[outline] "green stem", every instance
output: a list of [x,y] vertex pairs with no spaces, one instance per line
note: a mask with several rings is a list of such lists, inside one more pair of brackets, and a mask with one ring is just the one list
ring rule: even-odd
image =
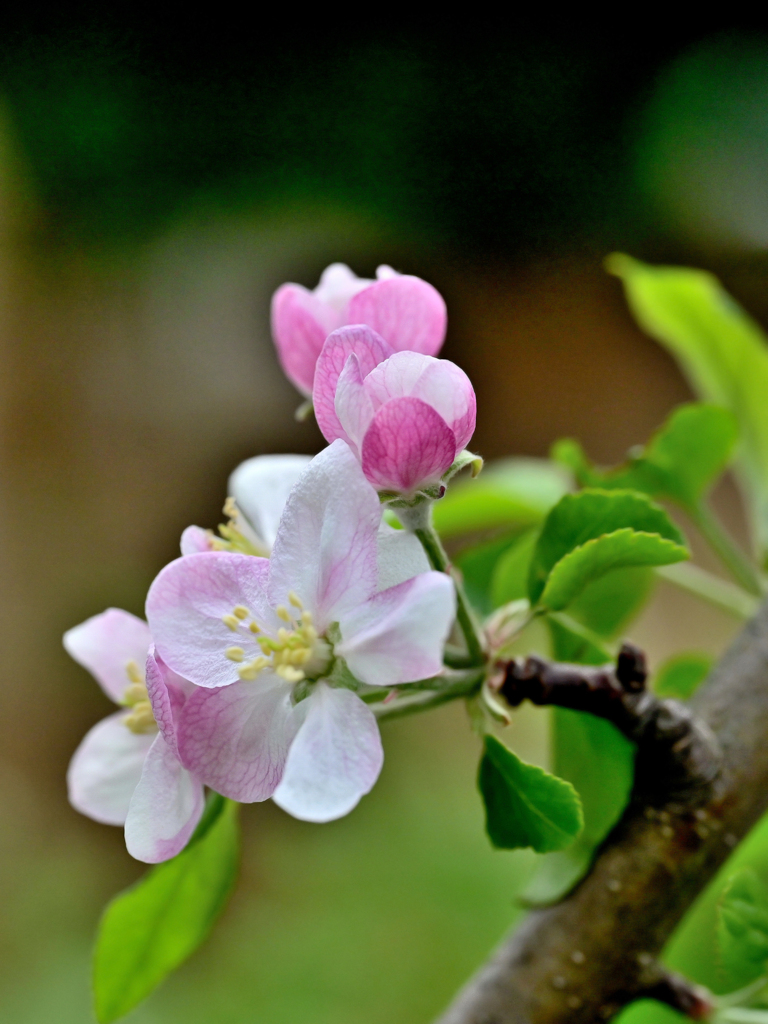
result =
[[707,504],[701,502],[696,509],[689,509],[695,524],[705,539],[741,586],[751,593],[761,597],[762,591],[758,577],[753,567],[713,513]]
[[484,658],[483,645],[477,625],[460,581],[451,573],[449,559],[435,530],[430,521],[426,526],[418,527],[413,531],[422,545],[433,569],[452,575],[457,595],[457,620],[464,636],[469,656],[475,665],[483,664]]
[[720,578],[689,562],[681,562],[656,568],[656,573],[665,580],[745,620],[751,618],[757,610],[759,603],[757,599],[737,585]]
[[378,720],[393,719],[428,710],[454,700],[471,696],[479,690],[483,683],[485,672],[481,669],[475,668],[464,672],[457,672],[443,680],[435,679],[435,684],[444,683],[439,689],[408,692],[401,691],[397,698],[389,703],[379,703],[371,705],[371,709]]

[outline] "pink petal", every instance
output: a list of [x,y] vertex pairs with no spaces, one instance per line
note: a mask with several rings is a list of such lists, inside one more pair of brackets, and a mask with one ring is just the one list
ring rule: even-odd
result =
[[157,734],[135,734],[123,723],[128,713],[121,711],[102,720],[87,733],[71,760],[67,774],[68,793],[70,802],[75,809],[97,821],[108,824],[120,825],[125,822],[131,798],[140,778],[145,758]]
[[361,681],[370,685],[391,686],[437,675],[443,669],[443,649],[455,617],[456,600],[453,583],[446,574],[430,571],[379,593],[340,621],[342,640],[335,650],[345,659],[350,670]]
[[257,456],[240,464],[230,476],[228,486],[228,493],[233,496],[239,508],[267,550],[272,549],[278,526],[288,495],[310,462],[312,457],[306,455],[286,454]]
[[182,762],[206,784],[221,794],[243,802],[261,801],[270,797],[281,779],[289,746],[299,724],[291,704],[292,685],[266,670],[254,681],[237,683],[218,689],[197,689],[188,700],[181,715],[177,734]]
[[321,682],[296,709],[303,709],[304,720],[291,746],[282,781],[272,797],[277,804],[296,818],[316,822],[330,821],[349,813],[377,781],[383,762],[383,752],[378,728],[374,715],[358,696],[348,689],[334,689]]
[[281,364],[286,374],[299,390],[308,397],[312,394],[315,365],[327,335],[340,323],[339,316],[327,305],[302,286],[294,284],[284,284],[273,296],[271,314],[272,331]]
[[167,744],[178,758],[176,738],[176,724],[187,697],[194,691],[194,686],[171,670],[151,646],[146,665],[146,686],[156,722]]
[[353,352],[348,358],[337,383],[335,398],[335,411],[343,433],[343,439],[347,439],[353,451],[358,455],[362,441],[375,412],[374,405],[365,388],[364,379],[358,356]]
[[327,337],[317,360],[312,397],[316,418],[321,431],[330,443],[338,438],[350,441],[339,420],[335,406],[337,383],[350,355],[355,354],[358,358],[362,377],[366,376],[376,365],[393,353],[394,349],[375,332],[362,323],[337,329]]
[[212,550],[210,532],[194,525],[186,528],[182,533],[180,547],[182,556],[184,556]]
[[364,438],[362,449],[362,466],[366,477],[377,489],[398,491],[408,496],[423,487],[436,483],[452,463],[456,454],[456,444],[454,434],[439,414],[429,405],[417,398],[404,397],[391,400],[378,410]]
[[403,529],[395,529],[382,522],[378,536],[378,590],[382,591],[408,580],[417,575],[430,571],[430,566],[424,551],[417,537],[412,533]]
[[222,619],[240,604],[248,609],[262,629],[275,633],[280,624],[266,598],[265,589],[270,561],[258,557],[227,552],[207,552],[187,556],[176,560],[165,567],[151,585],[146,602],[147,615],[157,651],[167,665],[185,679],[203,687],[217,687],[238,681],[237,664],[226,658],[225,651],[231,646],[242,647],[246,660],[262,655],[256,639],[245,624],[233,632]]
[[396,277],[381,279],[352,298],[349,304],[347,314],[348,322],[365,323],[379,334],[397,351],[409,350],[434,356],[441,348],[445,337],[447,322],[446,306],[443,299],[434,287],[417,277],[409,275],[401,275]]
[[186,846],[201,816],[204,805],[203,785],[194,776],[183,768],[161,734],[157,735],[146,757],[141,777],[131,799],[125,824],[125,835],[128,852],[136,859],[148,863],[156,863],[170,859]]
[[287,501],[270,561],[269,594],[272,606],[287,604],[290,591],[294,591],[315,618],[315,624],[321,633],[346,609],[366,600],[376,590],[377,572],[377,533],[381,517],[381,507],[377,495],[365,478],[357,460],[345,442],[337,440],[313,459]]
[[66,632],[63,638],[64,647],[73,658],[90,672],[113,701],[120,703],[130,682],[127,672],[127,664],[133,661],[142,670],[151,641],[150,629],[144,621],[123,610],[111,608]]
[[476,417],[476,397],[471,383],[465,372],[449,360],[441,360],[412,352],[398,352],[375,368],[366,379],[365,387],[377,408],[390,399],[402,397],[417,397],[434,408],[453,431],[457,450],[464,448],[474,432]]

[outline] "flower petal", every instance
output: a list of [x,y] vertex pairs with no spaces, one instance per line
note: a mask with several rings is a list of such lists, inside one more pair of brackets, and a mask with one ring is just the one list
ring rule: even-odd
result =
[[154,646],[150,648],[146,664],[146,685],[154,716],[160,730],[166,742],[178,758],[176,727],[180,713],[188,696],[194,691],[194,685],[175,673],[166,665],[155,651]]
[[338,438],[350,441],[339,420],[335,406],[337,384],[350,355],[355,354],[359,359],[361,376],[365,377],[379,363],[393,353],[394,349],[364,323],[340,328],[327,337],[317,360],[312,397],[316,418],[321,431],[330,443]]
[[171,858],[186,846],[201,816],[204,805],[203,785],[192,774],[183,768],[162,735],[157,735],[146,757],[140,780],[131,799],[125,824],[125,835],[128,852],[136,859],[148,863],[157,863]]
[[350,300],[353,296],[373,283],[370,279],[359,278],[345,263],[335,263],[328,266],[323,272],[318,285],[313,292],[315,298],[326,304],[340,314],[344,314]]
[[311,456],[291,454],[258,456],[242,462],[229,477],[228,491],[234,498],[238,507],[268,550],[272,548],[278,526],[288,495],[311,460]]
[[272,605],[287,604],[290,591],[294,591],[316,618],[315,625],[321,633],[347,608],[356,606],[376,591],[377,569],[377,533],[381,518],[381,507],[377,495],[365,478],[355,457],[344,441],[337,440],[313,459],[287,501],[270,561],[269,594]]
[[193,554],[212,550],[211,541],[209,531],[194,525],[186,528],[183,532],[181,537],[180,548],[182,556],[185,556]]
[[278,289],[272,298],[271,319],[273,336],[280,361],[285,373],[300,391],[308,397],[312,394],[315,365],[326,337],[340,322],[339,317],[332,308],[300,285],[286,284]]
[[377,489],[398,491],[404,494],[411,494],[424,486],[436,483],[455,458],[456,446],[454,434],[439,414],[429,405],[417,398],[404,397],[390,400],[377,411],[365,436],[362,447],[362,466],[366,477]]
[[382,591],[412,578],[417,575],[430,571],[429,562],[417,537],[409,531],[394,529],[383,522],[377,537],[378,549],[378,590]]
[[346,320],[351,323],[364,323],[380,334],[396,351],[409,350],[433,356],[439,351],[444,341],[447,324],[447,314],[444,300],[434,287],[417,277],[409,275],[401,275],[379,280],[353,297],[349,303]]
[[377,781],[383,762],[383,752],[377,723],[371,710],[349,689],[333,689],[321,681],[312,694],[298,705],[297,710],[302,708],[305,718],[291,746],[282,781],[272,797],[278,805],[296,818],[314,822],[330,821],[349,813]]
[[146,622],[121,609],[110,608],[66,632],[63,638],[64,647],[71,656],[91,673],[110,698],[118,703],[122,700],[125,690],[131,681],[127,674],[127,666],[131,661],[143,670],[151,640],[150,630]]
[[377,408],[392,398],[407,397],[419,398],[437,411],[454,433],[457,451],[464,448],[474,432],[476,417],[476,399],[473,387],[467,375],[455,364],[448,360],[438,359],[412,352],[398,352],[375,368],[366,379],[365,386]]
[[299,724],[291,703],[292,686],[273,673],[265,671],[255,681],[238,683],[218,689],[196,690],[188,700],[181,715],[177,734],[181,759],[203,782],[221,794],[243,802],[261,801],[270,797],[281,779],[289,746]]
[[375,412],[375,407],[365,387],[363,374],[358,356],[353,352],[348,358],[336,385],[335,410],[343,435],[343,439],[348,439],[351,448],[358,457],[362,441]]
[[420,680],[437,674],[443,669],[443,648],[455,617],[456,601],[454,586],[449,577],[442,573],[430,571],[379,593],[344,618],[340,623],[342,642],[336,646],[337,653],[344,657],[351,672],[361,681],[370,685],[390,686]]
[[146,603],[147,615],[157,651],[167,665],[184,678],[201,687],[217,687],[238,681],[237,664],[226,657],[224,652],[231,646],[242,647],[246,659],[259,656],[261,652],[254,635],[247,627],[247,621],[234,632],[223,622],[223,616],[231,616],[234,608],[241,605],[248,609],[262,629],[275,632],[280,624],[266,599],[265,588],[269,566],[267,559],[227,552],[210,552],[190,555],[176,560],[165,567],[151,584]]
[[87,733],[71,760],[67,774],[68,793],[70,802],[78,811],[102,823],[120,825],[125,822],[131,798],[140,778],[145,758],[157,734],[135,734],[124,724],[126,712],[122,711],[100,721]]

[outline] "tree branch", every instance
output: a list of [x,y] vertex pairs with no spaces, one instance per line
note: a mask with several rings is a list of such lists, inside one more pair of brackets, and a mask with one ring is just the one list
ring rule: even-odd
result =
[[[696,807],[676,796],[655,807],[635,799],[599,854],[592,871],[567,899],[556,906],[532,912],[460,993],[438,1024],[588,1024],[609,1019],[631,1001],[654,992],[655,999],[670,994],[670,985],[655,989],[648,975],[668,938],[696,897],[768,806],[768,605],[745,628],[690,704],[691,713],[716,736],[722,756],[720,774],[709,783],[705,801]],[[703,1012],[694,1006],[684,1011],[693,1017]]]

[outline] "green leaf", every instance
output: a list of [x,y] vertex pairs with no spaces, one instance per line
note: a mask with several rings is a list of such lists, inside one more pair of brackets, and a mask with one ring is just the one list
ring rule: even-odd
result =
[[714,661],[713,657],[705,653],[691,652],[676,655],[666,660],[656,672],[653,683],[653,689],[657,695],[664,698],[689,699],[708,674]]
[[569,615],[590,630],[604,638],[611,638],[622,632],[646,603],[657,581],[657,577],[653,570],[645,567],[628,567],[614,570],[589,583],[569,607]]
[[755,537],[763,551],[768,547],[768,402],[768,349],[763,331],[727,293],[713,275],[694,269],[648,265],[616,253],[607,263],[608,270],[622,278],[630,307],[641,326],[674,355],[698,397],[730,410],[738,424],[741,441],[738,453],[740,476],[746,487]]
[[[641,494],[630,491],[585,490],[579,493],[564,496],[550,512],[545,522],[532,559],[528,586],[531,603],[536,603],[542,595],[551,572],[556,564],[590,542],[621,533],[619,538],[610,540],[604,553],[594,544],[585,555],[579,554],[577,563],[565,573],[572,591],[580,567],[587,572],[583,584],[609,570],[629,565],[650,565],[678,561],[688,557],[682,535],[663,509]],[[642,550],[634,550],[639,546],[630,533],[640,534]],[[649,544],[642,544],[642,535],[656,539]],[[571,595],[571,600],[581,588],[577,587]],[[663,547],[663,541],[669,542],[670,548]]]
[[445,496],[435,503],[433,511],[435,527],[444,539],[485,531],[514,528],[519,531],[541,522],[549,510],[571,487],[570,475],[561,467],[545,459],[515,458],[487,464],[478,480],[462,480],[450,487]]
[[710,486],[727,465],[738,435],[738,427],[732,414],[722,407],[691,402],[675,409],[645,447],[631,451],[624,464],[609,470],[602,470],[591,465],[578,443],[569,439],[557,442],[552,448],[552,457],[570,468],[582,486],[610,489],[618,488],[639,490],[653,496],[670,498],[689,510],[695,509]]
[[598,578],[611,570],[628,566],[651,566],[669,564],[689,558],[687,549],[656,534],[637,532],[628,527],[591,540],[576,548],[556,563],[550,573],[540,600],[542,605],[554,611],[565,609],[590,581]]
[[583,828],[583,819],[579,797],[571,784],[550,774],[540,767],[525,763],[493,736],[486,735],[484,753],[480,766],[478,784],[485,803],[487,832],[494,846],[505,850],[530,846],[539,852],[544,852],[561,849],[570,844]]
[[[595,850],[619,819],[629,799],[634,775],[634,747],[610,723],[589,714],[556,707],[551,710],[553,768],[557,775],[572,783],[581,798],[585,827],[574,844],[566,850],[545,854],[521,897],[527,902],[537,904],[551,903],[563,897],[579,880],[589,867]],[[546,616],[552,639],[552,653],[557,660],[592,665],[600,665],[612,660],[605,650],[567,626],[556,616]]]
[[94,987],[96,1016],[100,1024],[108,1024],[126,1014],[152,991],[166,976],[192,954],[205,939],[225,905],[233,887],[237,870],[239,846],[237,819],[238,804],[211,793],[202,820],[189,845],[174,858],[154,867],[136,884],[115,898],[107,907],[101,920],[94,957]]
[[768,891],[755,872],[749,868],[743,868],[736,873],[723,891],[718,906],[717,936],[719,949],[723,964],[738,980],[739,985],[747,983],[765,971],[768,960]]

